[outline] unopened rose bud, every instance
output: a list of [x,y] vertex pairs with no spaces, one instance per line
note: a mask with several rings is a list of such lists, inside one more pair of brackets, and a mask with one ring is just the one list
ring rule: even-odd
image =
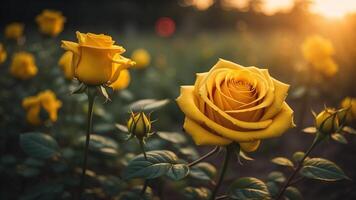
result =
[[149,118],[149,117],[146,116],[144,112],[141,112],[137,113],[132,113],[127,123],[128,132],[134,135],[139,139],[141,139],[148,136],[151,131],[151,122]]
[[317,129],[324,133],[332,133],[336,131],[338,129],[339,125],[339,120],[336,112],[335,111],[335,110],[327,108],[328,109],[326,109],[318,114],[316,118],[316,125]]

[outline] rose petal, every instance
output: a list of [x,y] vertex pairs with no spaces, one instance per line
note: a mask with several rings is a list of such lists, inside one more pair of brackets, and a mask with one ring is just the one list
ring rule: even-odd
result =
[[255,140],[257,141],[247,142],[242,142],[238,143],[240,144],[240,147],[243,151],[248,152],[252,152],[257,150],[261,142],[260,140]]

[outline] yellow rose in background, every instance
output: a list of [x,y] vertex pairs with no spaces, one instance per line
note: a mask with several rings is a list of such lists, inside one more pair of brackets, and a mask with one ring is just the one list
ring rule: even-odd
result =
[[346,116],[346,120],[349,122],[351,122],[351,121],[356,119],[356,98],[346,97],[341,103],[341,107],[345,109],[349,109]]
[[302,53],[306,61],[308,61],[315,69],[316,70],[328,77],[332,77],[336,74],[338,70],[338,66],[332,58],[335,52],[334,48],[331,42],[327,39],[317,35],[313,35],[305,39],[305,40],[302,45],[301,50],[302,48]]
[[184,128],[193,138],[196,144],[201,145],[226,145],[232,142],[238,142],[243,150],[248,152],[255,151],[258,147],[262,139],[277,137],[281,135],[288,129],[294,126],[293,119],[293,110],[289,107],[285,101],[289,87],[290,86],[270,77],[267,69],[261,69],[254,67],[244,67],[235,63],[220,59],[209,72],[197,74],[195,85],[181,87],[181,93],[177,100],[179,107],[186,115],[184,124]]
[[44,34],[52,36],[56,36],[60,33],[61,33],[63,29],[64,23],[66,19],[62,14],[60,11],[49,10],[45,9],[41,14],[36,17],[36,21],[39,27],[40,32]]
[[72,67],[74,72],[74,76],[80,81],[88,85],[94,85],[111,84],[117,80],[119,76],[121,71],[130,67],[136,63],[120,55],[125,52],[124,48],[120,46],[114,45],[115,41],[113,41],[111,37],[103,34],[98,35],[90,33],[85,34],[78,32],[76,32],[78,40],[78,43],[67,41],[62,41],[62,47],[67,50],[73,52],[73,58]]
[[5,37],[8,39],[12,39],[17,40],[23,36],[24,26],[22,23],[15,22],[10,24],[5,27]]
[[135,64],[134,68],[143,68],[147,67],[150,63],[151,59],[150,54],[144,49],[138,49],[134,50],[131,56],[131,59],[136,62],[136,66]]
[[0,63],[1,65],[4,61],[5,63],[5,61],[7,57],[7,53],[5,49],[4,48],[2,43],[0,43]]
[[[33,125],[41,125],[43,122],[48,120],[53,122],[57,121],[58,116],[57,115],[58,110],[61,106],[62,105],[61,101],[57,99],[55,94],[51,91],[49,90],[45,90],[47,91],[40,92],[38,95],[34,96],[27,97],[23,99],[22,104],[23,107],[27,112],[26,118],[29,123]],[[48,115],[45,120],[41,114],[41,110],[44,110],[47,114]]]
[[61,68],[64,73],[65,77],[70,80],[72,80],[74,76],[74,72],[72,67],[72,63],[73,53],[70,51],[66,51],[61,57],[58,62],[58,64]]
[[13,56],[10,68],[10,73],[15,77],[24,80],[31,78],[36,75],[38,70],[35,64],[35,60],[33,55],[30,53],[25,52],[21,52],[14,54],[14,56]]

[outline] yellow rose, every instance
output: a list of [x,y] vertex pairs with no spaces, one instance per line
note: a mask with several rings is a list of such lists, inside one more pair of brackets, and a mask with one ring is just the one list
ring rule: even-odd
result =
[[339,125],[339,121],[335,110],[328,108],[324,110],[317,115],[315,121],[315,125],[317,128],[319,130],[324,133],[333,133],[338,129]]
[[61,57],[58,62],[59,67],[60,66],[64,73],[66,78],[70,80],[73,79],[74,73],[72,70],[72,63],[73,53],[70,51],[66,51]]
[[5,37],[9,39],[13,39],[17,40],[22,37],[24,28],[24,24],[15,22],[10,24],[5,27]]
[[129,84],[131,79],[130,75],[129,70],[125,69],[121,71],[119,75],[117,80],[110,85],[111,88],[115,90],[121,90],[127,88]]
[[25,52],[20,52],[18,53],[17,53],[13,56],[10,68],[10,73],[15,77],[24,80],[31,78],[36,75],[38,70],[35,64],[35,60],[33,55],[29,53]]
[[196,83],[191,86],[182,86],[180,96],[176,99],[180,108],[186,115],[184,124],[184,128],[193,138],[196,144],[201,145],[226,145],[232,142],[238,142],[243,150],[249,152],[254,151],[258,148],[261,139],[276,137],[280,136],[288,129],[294,126],[293,119],[293,110],[289,107],[285,101],[289,87],[290,86],[270,77],[267,69],[261,69],[254,67],[244,67],[235,63],[220,59],[217,63],[209,72],[197,74]]
[[36,21],[38,24],[40,32],[44,34],[52,36],[56,36],[60,33],[61,33],[63,29],[64,23],[66,19],[62,14],[61,12],[52,10],[47,10],[47,9],[43,11],[42,12],[42,13],[36,17]]
[[137,49],[134,51],[133,52],[131,56],[131,59],[136,62],[135,68],[143,68],[147,67],[150,63],[151,59],[150,54],[144,49]]
[[[27,97],[22,101],[22,105],[23,107],[27,112],[26,118],[29,123],[33,125],[41,125],[43,121],[45,121],[49,120],[53,122],[57,121],[57,113],[62,104],[56,97],[56,96],[52,91],[48,90],[41,92],[38,95],[34,96]],[[48,118],[46,119],[42,119],[41,113],[41,109],[43,109],[48,114]]]
[[349,122],[351,122],[351,121],[356,119],[356,98],[346,97],[341,103],[341,107],[345,109],[349,109],[346,116],[346,120]]
[[4,48],[2,43],[0,43],[0,63],[1,65],[4,61],[5,63],[5,61],[7,57],[7,53],[5,49]]
[[126,69],[130,67],[136,63],[120,55],[125,52],[124,48],[120,46],[114,45],[115,41],[109,36],[101,34],[99,35],[90,33],[84,34],[77,32],[78,43],[67,41],[62,41],[62,47],[67,50],[73,52],[73,58],[72,67],[74,72],[74,76],[80,81],[88,85],[98,85],[107,84],[109,85],[117,80],[121,70]]
[[308,61],[314,69],[324,74],[325,76],[330,77],[334,76],[338,70],[338,66],[332,58],[332,57],[334,53],[334,48],[331,42],[327,39],[317,35],[316,35],[308,37],[303,43],[302,46],[302,53],[306,61]]

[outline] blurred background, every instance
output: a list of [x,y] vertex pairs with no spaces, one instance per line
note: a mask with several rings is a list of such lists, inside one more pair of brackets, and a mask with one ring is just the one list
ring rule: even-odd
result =
[[[34,175],[23,174],[24,169],[28,169],[25,162],[26,156],[19,147],[19,134],[31,131],[50,132],[67,152],[74,151],[72,147],[78,135],[83,135],[85,124],[83,102],[87,102],[84,96],[69,96],[72,83],[65,79],[57,63],[63,51],[60,47],[60,40],[76,41],[74,31],[109,34],[119,44],[126,48],[125,56],[130,58],[137,49],[144,50],[146,63],[144,67],[131,70],[131,83],[125,90],[112,93],[112,102],[108,103],[98,102],[95,130],[110,138],[116,138],[113,123],[125,123],[127,116],[127,105],[133,101],[148,98],[172,100],[167,106],[153,113],[153,118],[159,119],[154,125],[158,130],[181,131],[184,117],[173,100],[179,95],[179,86],[194,84],[195,73],[208,71],[220,57],[247,66],[256,66],[269,69],[270,74],[277,79],[290,84],[291,88],[287,101],[295,111],[295,118],[298,128],[291,130],[280,138],[264,141],[259,150],[251,155],[256,160],[230,169],[231,175],[227,182],[241,176],[256,176],[264,180],[270,170],[281,170],[270,162],[274,156],[291,156],[292,152],[305,150],[312,140],[312,136],[299,132],[302,128],[313,125],[313,117],[310,111],[321,111],[324,105],[338,107],[341,100],[347,96],[355,97],[356,59],[356,1],[352,0],[176,0],[104,0],[100,1],[88,0],[77,1],[63,0],[41,1],[14,0],[3,2],[0,8],[0,39],[8,53],[8,58],[0,68],[0,96],[1,162],[0,199],[16,199],[18,194],[28,194],[27,189],[33,184],[57,177],[41,170]],[[34,128],[25,122],[25,112],[21,106],[22,99],[46,89],[52,89],[63,103],[58,115],[58,122],[48,127]],[[335,52],[333,57],[338,67],[337,73],[330,77],[323,77],[309,67],[302,54],[301,47],[304,40],[311,35],[319,35],[331,41]],[[354,182],[346,181],[322,184],[312,180],[308,180],[298,186],[306,199],[356,199],[356,186]],[[313,154],[335,161],[349,177],[356,180],[356,140],[350,137],[347,145],[341,145],[331,141],[322,145]],[[21,49],[34,53],[36,57],[36,64],[40,70],[36,78],[26,81],[16,81],[9,75],[8,68],[11,62],[11,54]],[[39,32],[34,18],[45,9],[60,10],[66,19],[63,31],[55,38],[44,37]],[[24,23],[24,37],[16,44],[5,39],[4,32],[5,26],[13,22]],[[199,147],[193,150],[202,153],[208,151],[210,147]],[[109,167],[100,173],[109,173],[113,169]],[[313,76],[314,84],[310,87],[309,78]],[[152,149],[158,148],[152,140]],[[119,154],[133,149],[128,148]],[[304,97],[307,90],[308,100]],[[191,144],[191,139],[185,135]]]

